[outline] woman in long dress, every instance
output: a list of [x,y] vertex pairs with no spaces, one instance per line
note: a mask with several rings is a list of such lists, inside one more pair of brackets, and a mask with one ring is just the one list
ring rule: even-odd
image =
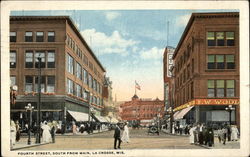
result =
[[123,133],[121,141],[122,140],[124,142],[125,142],[129,143],[130,141],[129,134],[129,130],[126,122],[125,124]]
[[72,127],[73,135],[76,135],[77,131],[77,127],[74,121],[72,124]]
[[15,144],[16,140],[16,126],[14,121],[12,120],[11,119],[10,128],[10,143],[12,148]]
[[195,143],[195,139],[194,141],[195,138],[195,136],[194,132],[196,129],[196,127],[194,126],[192,126],[189,131],[190,136],[189,137],[190,144],[194,144]]
[[51,136],[50,129],[52,129],[48,126],[46,121],[45,121],[43,126],[42,127],[43,132],[42,135],[42,140],[44,143],[51,142]]
[[238,140],[238,136],[239,132],[236,126],[232,126],[231,140],[233,141],[237,141]]

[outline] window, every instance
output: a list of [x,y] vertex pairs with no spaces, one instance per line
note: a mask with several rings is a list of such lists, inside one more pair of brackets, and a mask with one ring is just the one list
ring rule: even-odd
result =
[[225,96],[224,89],[224,80],[216,80],[216,87],[217,97],[224,97]]
[[88,98],[88,93],[89,92],[85,91],[84,91],[83,95],[84,93],[83,97],[86,101]]
[[83,70],[83,82],[86,84],[88,84],[88,73],[84,68]]
[[235,95],[235,81],[233,80],[226,80],[226,87],[227,85],[226,91],[227,97],[234,97]]
[[25,42],[33,42],[33,33],[31,32],[25,32]]
[[208,97],[215,97],[215,87],[214,80],[208,80],[207,84],[208,88]]
[[25,56],[25,68],[33,68],[33,51],[26,51]]
[[89,87],[93,88],[92,77],[89,73],[88,77],[89,75]]
[[48,42],[55,42],[55,32],[51,31],[53,32],[48,32]]
[[48,51],[47,58],[47,68],[55,68],[55,51]]
[[10,68],[16,68],[16,51],[10,51]]
[[73,57],[71,57],[68,53],[67,58],[67,71],[72,74],[74,74],[74,62]]
[[[40,79],[41,85],[41,92],[45,92],[45,76],[41,76],[41,81]],[[38,92],[38,76],[36,76],[35,79],[35,91]]]
[[73,90],[74,92],[73,87],[73,81],[69,79],[67,79],[67,93],[69,94],[73,94]]
[[40,67],[43,68],[45,68],[45,52],[43,51],[36,51],[35,56],[35,68],[39,68],[39,62],[38,58],[40,57],[41,59],[41,63]]
[[16,76],[10,76],[10,86],[12,86],[16,85]]
[[216,62],[217,66],[216,64],[217,68],[218,69],[225,69],[224,56],[225,55],[216,55]]
[[33,77],[31,76],[25,76],[25,92],[32,92],[33,90]]
[[72,39],[72,48],[75,53],[75,43]]
[[43,42],[44,38],[44,33],[42,32],[36,32],[36,42]]
[[215,69],[215,55],[208,55],[208,59],[207,68],[210,69]]
[[92,71],[93,69],[93,65],[90,61],[89,63],[89,67]]
[[81,86],[77,84],[76,87],[76,92],[77,90],[76,96],[78,97],[82,97],[82,87]]
[[55,76],[48,76],[47,79],[47,92],[50,93],[54,93],[55,91]]
[[10,32],[10,42],[16,42],[16,32]]
[[96,81],[97,80],[93,79],[93,88],[96,92]]
[[227,69],[235,69],[235,66],[234,55],[226,55],[226,63]]
[[207,40],[208,46],[215,46],[215,36],[214,32],[207,32]]
[[226,38],[227,46],[234,46],[234,32],[226,32]]
[[82,68],[80,64],[76,62],[76,74],[77,78],[81,79],[82,81],[82,74],[81,71],[82,73]]
[[224,32],[216,32],[217,46],[224,46]]

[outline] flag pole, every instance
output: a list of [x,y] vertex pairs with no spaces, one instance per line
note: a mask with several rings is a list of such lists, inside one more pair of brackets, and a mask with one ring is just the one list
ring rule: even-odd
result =
[[136,94],[136,80],[135,83],[135,87],[134,85],[135,89],[135,96]]

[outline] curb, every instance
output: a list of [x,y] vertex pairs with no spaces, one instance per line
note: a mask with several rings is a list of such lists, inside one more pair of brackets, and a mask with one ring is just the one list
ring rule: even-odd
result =
[[22,148],[27,148],[34,147],[42,145],[50,144],[52,142],[48,143],[44,143],[40,144],[28,145],[16,148],[12,148],[11,151],[15,150],[24,149]]

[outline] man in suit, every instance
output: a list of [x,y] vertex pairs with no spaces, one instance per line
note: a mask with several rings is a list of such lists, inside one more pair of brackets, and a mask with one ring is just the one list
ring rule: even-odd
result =
[[[120,147],[121,141],[122,143],[121,139],[121,137],[120,133],[121,135],[121,130],[120,125],[121,124],[117,123],[114,134],[114,149],[118,149],[116,148],[121,149]],[[118,147],[116,147],[117,145],[117,140],[118,142]]]

